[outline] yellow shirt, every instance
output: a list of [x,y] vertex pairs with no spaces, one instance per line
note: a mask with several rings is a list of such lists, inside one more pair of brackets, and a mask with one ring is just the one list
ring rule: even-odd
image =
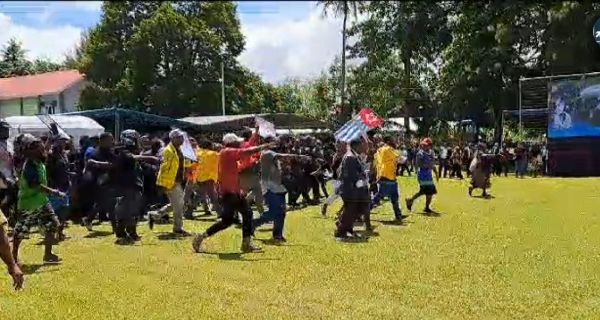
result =
[[375,155],[374,159],[377,171],[377,179],[381,178],[393,181],[396,181],[397,165],[400,154],[390,146],[386,145],[380,147]]
[[162,162],[159,171],[156,185],[162,187],[168,190],[174,189],[176,182],[176,178],[177,172],[179,168],[179,157],[177,152],[175,148],[171,143],[163,150],[162,158]]
[[204,149],[199,149],[197,155],[200,165],[198,169],[197,182],[202,182],[212,180],[215,182],[218,180],[218,166],[219,156],[218,152],[210,150]]

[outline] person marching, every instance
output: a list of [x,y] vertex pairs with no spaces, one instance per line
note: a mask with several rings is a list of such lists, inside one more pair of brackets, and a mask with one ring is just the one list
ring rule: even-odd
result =
[[173,129],[169,134],[170,143],[164,149],[162,153],[162,160],[157,179],[157,186],[163,188],[171,204],[163,206],[158,212],[153,212],[149,214],[149,226],[152,230],[154,223],[154,219],[164,216],[168,209],[172,206],[174,219],[173,222],[173,233],[182,236],[191,235],[183,229],[184,203],[184,186],[185,182],[184,175],[184,157],[180,149],[184,142],[185,132],[178,129]]
[[391,136],[385,136],[383,139],[383,144],[377,151],[375,155],[376,170],[378,185],[378,191],[372,202],[373,206],[378,205],[383,197],[388,197],[392,204],[396,222],[400,222],[404,217],[402,214],[399,204],[399,195],[397,179],[397,168],[400,158],[400,154],[395,150],[396,146]]
[[426,138],[421,141],[421,149],[417,152],[416,159],[417,174],[420,190],[410,198],[406,199],[407,210],[412,211],[412,206],[415,200],[424,195],[426,196],[426,204],[424,212],[427,213],[433,213],[430,207],[433,197],[437,192],[433,179],[433,171],[435,174],[437,179],[439,180],[439,175],[435,166],[434,154],[432,148],[433,143],[430,138]]
[[[262,190],[265,192],[264,197],[269,210],[265,212],[257,219],[253,220],[253,233],[256,228],[265,223],[272,221],[274,222],[272,233],[273,237],[272,241],[277,244],[286,242],[283,233],[286,214],[286,207],[285,196],[287,192],[286,188],[282,183],[282,176],[280,160],[295,158],[310,160],[309,156],[281,153],[271,150],[266,150],[261,152],[260,162]],[[280,152],[283,147],[278,139],[268,138],[267,143],[277,143]]]
[[[354,222],[360,217],[368,217],[371,201],[367,174],[366,169],[366,164],[363,160],[361,155],[366,154],[368,147],[368,142],[361,137],[350,142],[350,147],[343,159],[340,168],[340,180],[342,181],[341,192],[341,196],[344,202],[343,207],[343,211],[337,223],[337,228],[334,235],[338,241],[346,241],[354,238],[353,226]],[[367,220],[364,225],[370,227]]]
[[60,223],[50,203],[48,196],[53,195],[60,197],[67,197],[63,192],[48,187],[46,168],[44,163],[45,153],[45,148],[43,144],[40,140],[29,134],[25,134],[22,138],[24,149],[25,162],[19,182],[18,202],[17,206],[20,213],[13,231],[13,256],[15,261],[19,262],[18,254],[21,241],[25,236],[33,227],[37,227],[40,231],[44,233],[44,254],[43,261],[46,263],[57,263],[62,260],[52,252],[52,248],[56,241],[56,233],[59,229]]
[[339,178],[338,170],[341,164],[343,158],[347,151],[347,144],[339,142],[336,145],[336,152],[333,158],[331,166],[333,182],[332,181],[334,193],[326,199],[321,208],[321,213],[324,217],[327,216],[327,211],[328,207],[332,205],[340,196],[340,190],[341,182]]
[[219,171],[218,185],[222,208],[221,220],[215,223],[211,226],[203,233],[195,236],[192,245],[195,252],[199,254],[202,250],[202,244],[205,239],[229,227],[235,222],[237,213],[242,214],[242,228],[243,240],[241,249],[244,253],[261,251],[261,249],[252,244],[251,238],[252,234],[252,211],[240,186],[240,174],[238,166],[239,160],[276,145],[268,144],[246,148],[240,147],[244,140],[233,133],[228,133],[223,138],[224,147],[219,153]]

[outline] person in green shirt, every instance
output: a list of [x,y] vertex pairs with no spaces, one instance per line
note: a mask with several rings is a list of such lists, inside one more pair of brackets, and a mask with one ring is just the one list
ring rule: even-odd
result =
[[61,260],[58,256],[52,253],[52,247],[56,240],[55,236],[60,224],[53,210],[49,200],[48,195],[52,195],[60,197],[67,197],[63,192],[48,187],[45,164],[44,166],[45,150],[43,143],[38,139],[29,134],[23,137],[25,161],[19,182],[19,188],[17,208],[20,213],[14,228],[13,251],[14,260],[18,262],[18,253],[20,244],[25,235],[30,232],[33,227],[37,227],[45,236],[44,241],[45,249],[43,261],[47,263],[57,263]]

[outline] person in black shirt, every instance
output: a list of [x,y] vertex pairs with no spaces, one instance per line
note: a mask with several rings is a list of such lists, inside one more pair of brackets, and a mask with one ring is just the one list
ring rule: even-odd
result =
[[[49,187],[60,191],[68,195],[71,186],[68,160],[65,154],[65,147],[70,138],[63,134],[52,138],[52,142],[51,151],[46,160],[46,165],[48,184]],[[55,213],[59,219],[60,225],[58,232],[59,240],[63,241],[66,237],[63,231],[64,229],[67,218],[69,206],[69,197],[60,197],[52,194],[49,199]]]
[[111,174],[110,178],[113,194],[116,198],[114,210],[114,231],[117,238],[117,243],[122,244],[127,244],[141,240],[136,230],[137,219],[141,211],[143,186],[144,186],[142,169],[138,161],[159,162],[158,158],[151,156],[136,155],[140,152],[138,147],[139,133],[134,130],[126,130],[121,133],[120,139],[122,143],[115,149],[115,153],[110,162],[100,162],[93,160],[95,165],[108,169]]
[[[114,215],[115,198],[114,193],[114,189],[110,179],[110,173],[111,165],[106,165],[115,161],[115,154],[113,149],[114,145],[114,139],[111,133],[105,133],[100,135],[98,148],[92,157],[87,160],[85,172],[90,174],[94,182],[94,186],[95,204],[101,221],[106,220],[108,216],[114,231],[115,224]],[[96,214],[96,210],[90,210],[85,220],[86,227],[91,231],[91,224]]]

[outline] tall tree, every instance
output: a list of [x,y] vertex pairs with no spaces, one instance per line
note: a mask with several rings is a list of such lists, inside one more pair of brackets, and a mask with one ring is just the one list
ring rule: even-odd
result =
[[83,104],[93,108],[117,102],[167,115],[178,116],[190,114],[213,114],[220,111],[220,64],[224,62],[225,70],[226,95],[233,100],[226,100],[229,112],[248,107],[241,99],[240,90],[246,83],[256,81],[257,77],[239,67],[236,58],[243,50],[244,42],[236,12],[237,6],[232,2],[187,1],[164,2],[127,2],[104,2],[103,7],[104,15],[99,25],[91,30],[81,61],[80,68],[94,84],[84,94]]
[[22,48],[22,43],[13,38],[8,41],[8,42],[3,48],[0,53],[1,58],[0,63],[0,77],[8,77],[28,75],[32,73],[32,63],[25,58],[26,51]]
[[320,1],[325,14],[331,13],[338,17],[340,16],[343,18],[342,31],[342,40],[341,63],[341,82],[340,86],[341,98],[341,116],[342,120],[346,120],[350,116],[350,111],[347,106],[346,91],[346,59],[347,37],[347,21],[349,16],[352,15],[356,18],[360,5],[360,1],[350,1],[344,0],[342,1]]
[[397,75],[394,88],[388,88],[395,104],[403,100],[402,106],[395,107],[397,113],[402,114],[405,119],[405,128],[409,129],[409,116],[418,116],[420,104],[418,100],[423,81],[419,76],[427,74],[439,58],[443,50],[451,40],[448,25],[448,18],[452,12],[453,3],[443,2],[397,1],[371,1],[365,8],[367,18],[359,23],[351,30],[351,34],[360,37],[351,50],[353,57],[366,58],[368,62],[364,66],[363,74],[373,73],[385,74],[388,70],[380,70],[386,66],[396,69],[397,60],[402,67],[401,75],[394,70],[388,71]]

